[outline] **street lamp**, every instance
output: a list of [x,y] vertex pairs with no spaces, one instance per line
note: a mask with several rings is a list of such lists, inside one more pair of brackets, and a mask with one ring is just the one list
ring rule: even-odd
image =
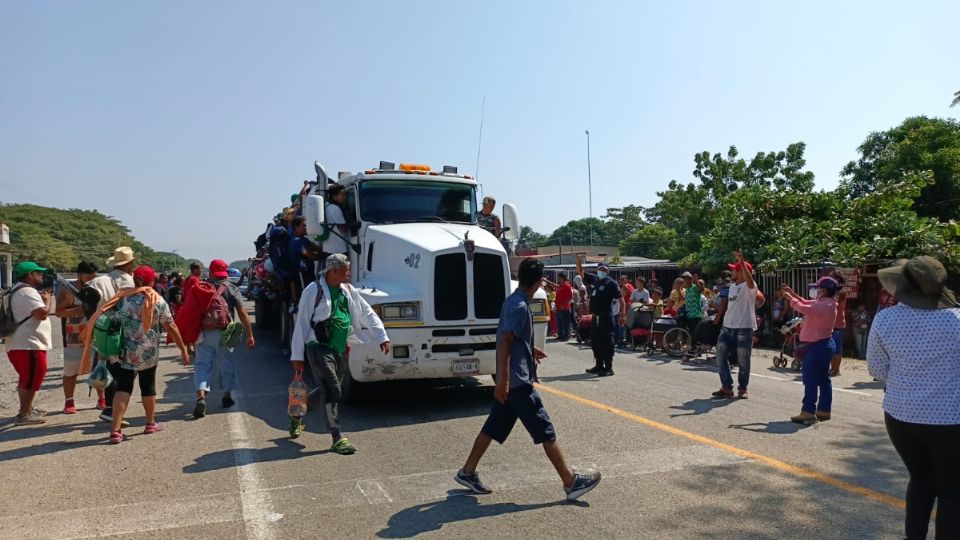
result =
[[592,180],[590,156],[590,134],[589,130],[585,130],[587,142],[587,151],[588,173],[588,189],[589,211],[589,217],[592,221],[589,225],[590,231],[590,245],[593,246],[592,215]]

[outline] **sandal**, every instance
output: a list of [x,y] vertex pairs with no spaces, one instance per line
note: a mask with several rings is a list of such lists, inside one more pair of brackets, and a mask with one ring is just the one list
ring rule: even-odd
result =
[[301,435],[304,428],[305,424],[301,418],[289,417],[289,424],[288,431],[291,439],[296,439]]
[[348,439],[344,437],[335,442],[330,449],[334,452],[341,455],[351,455],[356,452],[356,448]]
[[109,439],[109,443],[114,444],[118,444],[123,441],[128,440],[128,438],[119,431],[114,431],[110,433]]
[[155,421],[156,422],[146,424],[143,433],[146,434],[152,434],[164,430],[164,425],[160,423]]

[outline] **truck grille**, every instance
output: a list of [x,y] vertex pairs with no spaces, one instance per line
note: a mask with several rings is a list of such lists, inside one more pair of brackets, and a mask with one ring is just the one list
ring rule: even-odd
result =
[[463,320],[467,318],[466,271],[466,258],[463,253],[442,255],[438,256],[435,261],[434,284],[434,312],[437,320]]
[[479,319],[494,319],[499,318],[501,309],[506,295],[504,280],[503,260],[501,256],[494,254],[477,253],[474,258],[474,298],[475,316]]

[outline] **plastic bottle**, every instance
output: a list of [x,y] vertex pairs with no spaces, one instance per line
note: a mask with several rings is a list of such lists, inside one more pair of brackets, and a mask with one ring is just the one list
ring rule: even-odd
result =
[[293,380],[288,388],[288,415],[292,418],[301,418],[307,413],[307,387],[303,380],[302,371],[296,371]]

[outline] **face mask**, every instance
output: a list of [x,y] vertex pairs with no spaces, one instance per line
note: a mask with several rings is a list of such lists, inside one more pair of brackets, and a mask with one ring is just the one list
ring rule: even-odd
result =
[[605,279],[607,276],[607,272],[603,271],[598,271],[597,274],[598,278],[603,279]]
[[810,288],[808,291],[808,297],[811,299],[818,299],[820,296],[820,290],[817,288]]

